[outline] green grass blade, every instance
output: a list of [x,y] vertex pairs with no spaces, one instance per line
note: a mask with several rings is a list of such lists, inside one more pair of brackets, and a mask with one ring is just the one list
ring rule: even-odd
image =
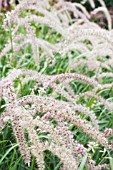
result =
[[111,170],[113,170],[113,158],[110,158],[110,164]]
[[7,140],[2,140],[4,141],[0,141],[0,145],[1,144],[9,141]]
[[16,161],[14,166],[9,169],[10,170],[17,170],[17,167],[19,163],[21,160],[22,156],[20,156],[20,158]]
[[3,156],[0,160],[0,165],[2,162],[10,152],[12,150],[19,145],[17,144],[14,145],[10,148],[8,150]]
[[62,164],[62,162],[59,162],[55,168],[54,170],[58,170]]
[[88,155],[88,153],[86,153],[83,158],[82,161],[78,170],[83,170],[84,167],[86,163]]

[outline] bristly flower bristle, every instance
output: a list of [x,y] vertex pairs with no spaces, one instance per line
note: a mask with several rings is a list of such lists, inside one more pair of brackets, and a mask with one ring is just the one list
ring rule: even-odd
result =
[[[98,115],[94,108],[99,107],[112,114],[113,108],[112,100],[107,100],[107,97],[101,94],[101,90],[106,89],[112,90],[113,83],[104,83],[104,78],[113,77],[113,73],[110,71],[113,61],[113,37],[112,23],[110,15],[103,0],[98,0],[101,6],[101,7],[95,9],[95,3],[93,0],[89,0],[89,2],[93,9],[92,13],[104,12],[108,24],[107,29],[103,29],[95,23],[90,21],[90,14],[83,5],[87,0],[85,0],[81,3],[73,3],[62,0],[60,0],[56,3],[49,0],[22,0],[11,12],[7,12],[6,17],[4,20],[3,28],[10,34],[10,38],[0,53],[0,59],[7,58],[9,69],[6,76],[1,78],[0,83],[0,96],[5,102],[5,109],[0,116],[0,132],[2,131],[6,123],[10,120],[15,138],[18,144],[20,153],[26,165],[31,163],[31,155],[35,156],[37,165],[40,170],[45,170],[44,151],[50,151],[60,159],[62,163],[60,169],[65,170],[78,170],[82,160],[82,157],[88,153],[86,164],[87,170],[100,170],[104,168],[109,169],[109,164],[98,164],[97,166],[90,153],[90,148],[94,143],[108,151],[113,151],[113,144],[109,140],[109,136],[113,135],[113,129],[105,127],[104,130],[100,128],[100,121],[99,117],[103,112]],[[92,141],[85,146],[77,140],[70,128],[70,125],[82,132]],[[56,71],[58,55],[62,62],[66,60],[68,66],[65,71]],[[28,94],[24,88],[25,93],[21,93],[22,89],[25,85],[29,85],[31,81],[33,86],[28,88]],[[39,36],[41,31],[40,26],[46,30],[43,36]],[[88,98],[92,98],[93,101],[91,105],[87,104]],[[46,137],[43,141],[40,134],[46,133]],[[48,75],[48,70],[53,68],[53,72]],[[81,73],[79,67],[80,67],[84,70],[84,65],[86,69]],[[26,139],[25,130],[28,135],[29,141]],[[54,35],[56,35],[58,41],[54,41]],[[78,54],[76,57],[72,54],[77,52]],[[29,66],[32,62],[33,69]],[[107,70],[109,72],[103,72],[103,70]],[[61,62],[59,68],[63,65]],[[48,39],[52,36],[52,40]],[[29,56],[29,48],[31,52]],[[13,61],[15,65],[11,65]],[[93,71],[94,75],[90,75]],[[45,70],[48,68],[47,73]],[[29,47],[27,52],[27,47]]]

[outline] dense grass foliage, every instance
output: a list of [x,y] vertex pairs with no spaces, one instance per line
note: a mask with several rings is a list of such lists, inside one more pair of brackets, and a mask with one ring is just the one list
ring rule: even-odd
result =
[[[91,23],[87,23],[86,17],[83,23],[76,23],[80,19],[81,15],[76,19],[74,24],[74,17],[73,10],[70,12],[66,11],[60,17],[60,14],[54,18],[54,12],[59,12],[63,7],[54,8],[54,2],[50,2],[47,8],[39,1],[39,9],[44,9],[39,11],[32,9],[34,4],[31,3],[31,9],[27,9],[27,6],[20,7],[21,11],[19,14],[17,8],[10,14],[1,14],[0,27],[0,100],[0,170],[37,170],[38,168],[41,170],[95,170],[104,169],[113,170],[113,64],[111,64],[113,57],[112,37],[113,33],[112,29],[108,31],[102,29],[95,24]],[[46,18],[43,22],[30,20],[30,16]],[[19,34],[23,38],[16,41]],[[26,24],[21,25],[21,18]],[[28,17],[28,23],[24,20]],[[108,29],[109,27],[109,17],[108,19]],[[91,29],[95,32],[90,33]],[[31,156],[29,159],[29,151]],[[73,160],[76,161],[75,166]],[[16,30],[16,25],[19,28]],[[16,15],[18,19],[16,21]],[[54,21],[52,20],[53,15]]]

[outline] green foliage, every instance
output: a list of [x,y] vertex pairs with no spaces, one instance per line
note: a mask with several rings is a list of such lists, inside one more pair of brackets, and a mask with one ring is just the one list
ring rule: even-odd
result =
[[107,6],[112,7],[113,7],[113,1],[111,0],[104,0]]
[[[7,123],[5,128],[3,130],[1,135],[0,133],[0,170],[35,170],[37,169],[34,156],[32,156],[31,162],[30,166],[25,165],[20,154],[14,137],[11,128],[10,123]],[[109,128],[113,128],[113,114],[110,114],[108,110],[102,108],[104,107],[100,105],[95,107],[92,106],[96,103],[94,98],[84,99],[81,97],[79,102],[84,104],[94,111],[98,117],[99,120],[100,130],[102,130],[106,127]],[[55,55],[56,62],[55,66],[48,66],[44,59],[41,60],[40,67],[39,71],[43,73],[48,75],[64,73],[68,72],[69,68],[69,61],[67,57],[63,58],[58,54]],[[97,164],[104,163],[109,163],[109,159],[110,160],[111,170],[113,170],[113,151],[109,152],[105,150],[104,150],[102,146],[98,145],[98,147],[92,147],[92,150],[89,151],[92,157],[96,162]],[[23,52],[18,53],[16,60],[12,60],[12,67],[15,68],[17,64],[19,55],[23,54],[27,51],[28,54],[24,59],[20,67],[21,68],[26,68],[34,70],[38,70],[37,69],[32,58],[31,59],[32,52],[31,48],[32,47],[28,46],[23,49]],[[62,37],[58,33],[54,32],[47,38],[46,39],[46,35],[48,31],[48,27],[41,25],[36,26],[34,23],[34,27],[36,28],[36,33],[37,37],[42,38],[44,38],[50,42],[54,43],[58,41]],[[57,156],[53,155],[51,152],[47,151],[45,153],[44,151],[44,156],[46,164],[46,170],[59,170],[59,169],[62,164]],[[27,95],[31,93],[31,90],[35,83],[34,82],[30,82],[26,84],[22,84],[22,82],[18,79],[17,79],[14,84],[16,89],[18,92],[18,96],[21,97]],[[86,146],[87,143],[90,142],[91,138],[90,138],[84,133],[77,128],[72,124],[68,121],[69,127],[69,128],[74,136],[75,139],[81,143]],[[4,57],[0,62],[0,78],[6,76],[9,70],[13,68],[9,65],[9,61],[7,57]],[[71,84],[70,84],[76,94],[78,94],[92,89],[88,85],[84,83],[80,83],[76,81]],[[4,34],[4,38],[0,36],[0,50],[1,50],[9,37],[11,37],[10,38],[12,42],[11,36],[6,33],[1,26],[2,25],[1,20],[0,25],[0,34]],[[113,98],[113,88],[109,89],[111,90],[101,91],[101,93],[103,97],[108,99]],[[86,153],[86,154],[82,159],[82,161],[80,165],[79,170],[87,170],[86,166],[85,166],[88,155],[88,153]],[[84,73],[85,70],[86,72],[86,68],[83,69],[81,66],[77,70],[73,70],[73,72],[77,72]],[[0,107],[0,114],[2,113],[3,109],[4,107],[5,109],[5,103],[1,100]],[[104,78],[106,79],[103,79],[103,83],[111,83],[113,80],[108,78]],[[76,57],[80,54],[76,51],[74,51],[73,53],[72,51],[73,57]],[[95,75],[94,71],[90,72],[90,71],[86,73],[89,76]],[[113,2],[108,1],[106,0],[106,3],[111,6]],[[19,31],[25,33],[23,29],[21,27]],[[13,50],[12,49],[10,52],[11,56],[13,52]],[[50,94],[52,90],[48,91],[48,95]],[[63,96],[56,96],[56,98],[58,97],[59,98]],[[81,114],[82,117],[85,118],[85,116]],[[108,140],[110,141],[113,139],[111,138]]]

